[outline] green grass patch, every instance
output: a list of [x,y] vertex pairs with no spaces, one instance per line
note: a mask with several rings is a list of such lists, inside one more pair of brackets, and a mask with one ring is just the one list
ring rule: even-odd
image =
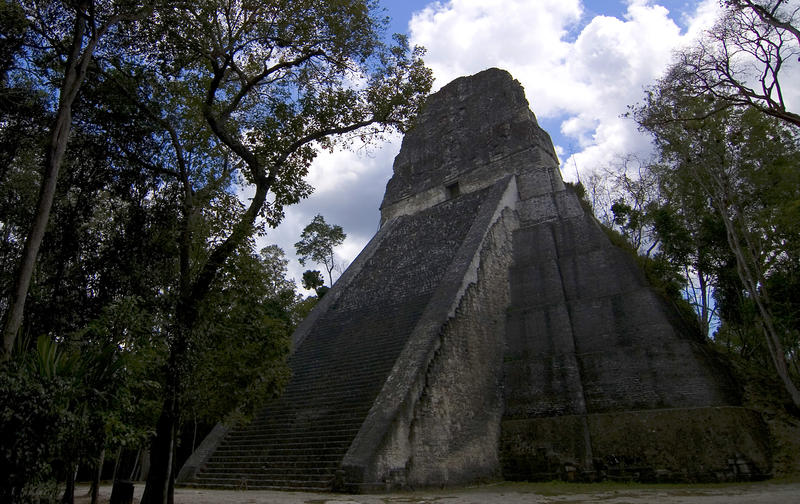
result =
[[591,483],[568,482],[557,480],[545,482],[503,482],[494,484],[472,487],[468,489],[474,491],[521,493],[527,493],[549,496],[586,494],[592,494],[621,491],[665,491],[671,494],[679,494],[685,492],[693,493],[697,492],[710,491],[718,492],[725,489],[738,489],[743,490],[754,487],[784,484],[793,484],[800,483],[800,476],[789,477],[756,482],[695,483],[647,483],[607,481]]

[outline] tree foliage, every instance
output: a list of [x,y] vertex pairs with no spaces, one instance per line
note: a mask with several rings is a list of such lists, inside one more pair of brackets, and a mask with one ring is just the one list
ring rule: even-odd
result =
[[303,288],[309,290],[316,289],[324,285],[324,280],[320,271],[316,270],[306,270],[302,276],[302,284]]
[[[341,226],[327,223],[322,215],[317,214],[301,233],[301,239],[294,245],[301,265],[305,265],[309,260],[322,265],[327,271],[330,285],[333,286],[332,273],[337,267],[336,258],[334,248],[344,242],[346,236]],[[304,274],[304,283],[307,275]]]
[[798,403],[798,306],[792,294],[795,288],[798,256],[798,156],[797,115],[786,99],[787,86],[800,55],[797,20],[800,7],[793,0],[725,0],[720,21],[693,46],[679,52],[664,77],[647,91],[644,103],[632,108],[632,115],[642,129],[653,135],[657,157],[641,165],[628,183],[629,161],[588,179],[588,193],[601,220],[619,231],[643,253],[666,265],[662,273],[679,275],[685,297],[693,304],[704,332],[725,348],[758,365],[773,367],[795,407]]
[[671,73],[648,93],[644,104],[635,110],[634,116],[641,126],[653,135],[659,160],[651,169],[657,174],[664,201],[653,214],[653,223],[662,243],[662,251],[673,260],[690,264],[705,296],[715,287],[716,305],[721,311],[726,332],[737,321],[731,316],[751,308],[756,332],[761,334],[762,348],[795,404],[800,404],[800,395],[792,378],[793,366],[796,381],[797,318],[777,316],[774,305],[796,304],[791,298],[776,298],[772,292],[776,279],[793,277],[797,269],[800,238],[800,171],[797,164],[800,149],[796,132],[755,108],[730,106],[719,109],[713,95],[697,96],[690,83],[682,82],[680,71]]
[[[431,84],[431,74],[421,61],[422,52],[399,37],[392,46],[382,43],[385,24],[372,0],[325,2],[302,1],[100,2],[2,2],[0,161],[0,283],[6,322],[20,298],[26,298],[19,331],[7,330],[6,348],[19,348],[9,367],[30,354],[30,342],[43,335],[68,354],[113,347],[128,377],[116,386],[118,400],[102,405],[104,432],[90,431],[93,447],[72,451],[86,453],[114,443],[139,443],[142,437],[123,427],[140,424],[153,433],[152,464],[144,502],[168,501],[174,476],[176,432],[187,417],[217,420],[236,408],[243,414],[279,390],[287,375],[284,364],[290,331],[308,308],[285,277],[285,258],[275,246],[257,251],[256,238],[281,221],[284,207],[306,197],[312,190],[304,178],[318,149],[345,146],[410,126]],[[19,267],[25,257],[38,257],[30,288],[19,288]],[[44,230],[37,253],[24,252],[33,221]],[[142,413],[133,397],[151,400],[156,392],[160,406],[147,405],[158,421]],[[50,210],[36,211],[42,183],[52,192]],[[76,413],[79,402],[69,402],[65,411]]]

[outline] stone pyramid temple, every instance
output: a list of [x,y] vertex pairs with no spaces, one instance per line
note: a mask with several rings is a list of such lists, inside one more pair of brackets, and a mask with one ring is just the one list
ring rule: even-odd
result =
[[177,482],[194,486],[361,491],[453,485],[496,480],[623,478],[644,480],[705,481],[755,477],[770,472],[769,446],[760,415],[739,406],[739,392],[727,366],[668,300],[650,288],[634,258],[613,244],[570,187],[563,184],[552,142],[529,109],[522,86],[505,71],[491,69],[455,80],[431,96],[417,124],[405,137],[381,206],[381,226],[376,235],[295,332],[290,363],[293,376],[283,396],[269,404],[250,425],[229,430],[218,425],[182,469]]

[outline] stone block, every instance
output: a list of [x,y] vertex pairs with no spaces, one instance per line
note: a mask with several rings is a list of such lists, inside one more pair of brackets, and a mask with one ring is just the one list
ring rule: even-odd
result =
[[550,195],[553,191],[553,174],[552,167],[540,161],[537,163],[531,163],[528,169],[519,174],[518,181],[520,199],[525,200],[544,195]]
[[563,301],[563,292],[561,288],[561,278],[559,272],[559,265],[555,260],[543,261],[535,266],[519,267],[510,267],[510,285],[512,297],[515,301],[515,306],[522,307],[529,307]]
[[523,226],[538,223],[555,219],[558,215],[558,210],[552,194],[544,194],[539,196],[535,196],[528,199],[520,201],[518,209]]
[[585,211],[576,194],[571,190],[563,190],[561,191],[554,192],[554,198],[559,217],[567,219],[574,217],[581,217],[585,215]]
[[552,226],[547,223],[525,227],[520,229],[514,233],[514,266],[520,267],[537,263],[544,260],[555,260],[558,256],[558,251],[555,240],[555,235]]
[[566,479],[564,465],[575,465],[578,473],[591,473],[598,479],[671,482],[726,481],[735,476],[740,465],[747,469],[738,473],[738,477],[749,480],[768,477],[771,470],[769,437],[762,419],[756,412],[738,407],[716,407],[712,408],[687,408],[641,411],[624,411],[611,413],[511,420],[503,420],[500,440],[503,475],[508,480],[541,480]]
[[639,289],[645,285],[643,276],[633,259],[614,247],[610,246],[601,249],[568,256],[561,256],[559,260],[559,269],[563,283],[564,294],[567,300],[594,298],[599,298]]
[[519,418],[568,415],[583,412],[584,408],[581,386],[580,370],[574,354],[562,354],[558,355],[534,355],[516,359],[508,356],[504,364],[506,407],[504,418]]
[[593,216],[585,214],[572,217],[559,219],[558,226],[551,225],[555,239],[555,245],[560,255],[571,255],[588,252],[609,246],[608,239],[595,220]]

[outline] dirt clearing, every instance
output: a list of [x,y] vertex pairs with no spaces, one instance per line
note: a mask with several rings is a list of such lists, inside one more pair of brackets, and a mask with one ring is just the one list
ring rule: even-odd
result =
[[[296,492],[177,489],[175,495],[175,504],[519,504],[564,503],[640,504],[653,503],[686,504],[800,504],[800,482],[771,482],[717,485],[685,485],[594,484],[534,483],[503,483],[465,488],[377,494],[354,495]],[[87,486],[79,486],[76,490],[76,504],[88,504],[89,500],[85,495],[88,490]],[[111,485],[101,486],[101,502],[107,503],[111,492]],[[140,498],[144,487],[143,482],[135,485],[135,503]]]

